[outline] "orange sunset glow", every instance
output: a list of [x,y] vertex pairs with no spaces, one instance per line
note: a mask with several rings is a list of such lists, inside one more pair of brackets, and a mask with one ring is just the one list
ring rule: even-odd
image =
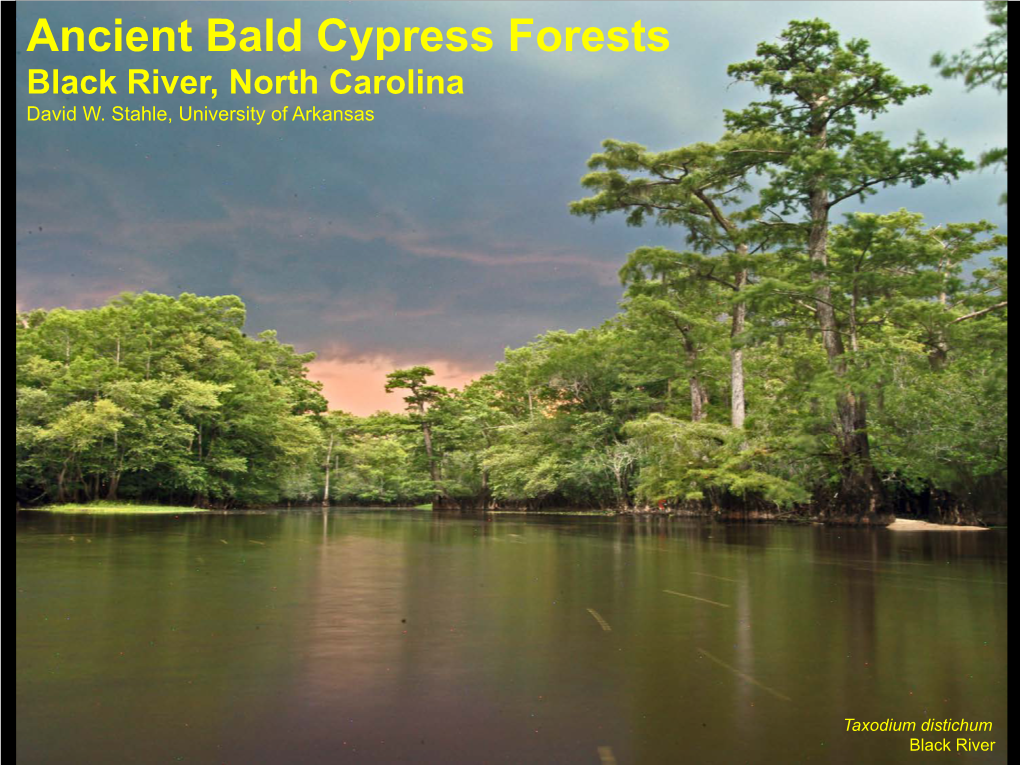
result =
[[[406,406],[400,393],[388,394],[385,390],[386,375],[396,369],[407,365],[383,356],[373,356],[353,359],[317,359],[309,364],[309,378],[323,383],[323,393],[329,402],[331,408],[346,411],[361,416],[367,416],[379,411],[402,412]],[[452,388],[460,388],[484,374],[486,370],[465,368],[442,359],[422,362],[435,371],[434,384]]]

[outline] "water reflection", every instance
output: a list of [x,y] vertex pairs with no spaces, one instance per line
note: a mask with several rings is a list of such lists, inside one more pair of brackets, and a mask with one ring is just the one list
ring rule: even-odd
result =
[[920,720],[960,716],[994,722],[995,752],[955,755],[963,761],[1006,762],[1006,533],[916,533],[785,526],[717,526],[650,518],[459,516],[331,511],[169,518],[19,516],[17,538],[18,762],[484,762],[599,762],[599,747],[620,762],[894,762],[908,754],[908,734],[847,735],[844,718]]

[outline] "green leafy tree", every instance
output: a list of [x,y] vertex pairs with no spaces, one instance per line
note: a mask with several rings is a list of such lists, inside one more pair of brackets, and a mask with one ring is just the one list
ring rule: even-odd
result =
[[[668,347],[679,345],[681,349],[679,368],[687,378],[690,391],[690,420],[699,423],[708,417],[710,401],[710,363],[722,346],[722,326],[715,311],[719,305],[725,304],[726,294],[714,280],[691,278],[684,255],[661,248],[641,248],[630,255],[627,263],[621,271],[621,279],[627,287],[624,304],[626,326],[651,335]],[[730,376],[731,390],[738,392],[732,409],[733,425],[743,428],[744,410],[743,348],[730,350],[739,354],[739,374]]]
[[448,395],[448,391],[443,387],[429,384],[427,380],[435,374],[431,368],[424,366],[417,366],[406,369],[398,369],[387,376],[386,392],[391,393],[397,390],[408,390],[408,395],[404,398],[409,413],[415,418],[421,429],[434,495],[434,502],[441,502],[443,498],[440,468],[433,442],[433,424],[428,412],[434,405]]
[[30,502],[84,499],[138,499],[226,506],[276,503],[296,475],[308,473],[320,438],[312,418],[326,408],[318,384],[307,379],[306,363],[314,357],[279,343],[272,332],[249,338],[244,332],[244,304],[234,296],[207,298],[184,294],[177,298],[145,293],[123,295],[100,308],[82,311],[57,310],[19,313],[17,349],[19,499]]
[[780,507],[789,507],[809,500],[809,494],[799,485],[776,475],[765,451],[748,450],[743,435],[739,431],[710,423],[690,423],[655,414],[645,419],[628,423],[627,430],[641,454],[642,467],[637,488],[637,498],[653,505],[664,502],[676,505],[707,503],[712,511],[719,512],[733,497],[742,502],[762,500]]
[[[846,379],[848,370],[846,339],[839,330],[831,285],[828,278],[830,218],[834,209],[846,200],[867,198],[880,188],[906,183],[916,187],[934,179],[951,180],[972,167],[959,150],[928,141],[921,132],[907,147],[894,147],[880,133],[858,129],[859,119],[874,117],[930,91],[925,85],[908,86],[870,56],[868,42],[856,38],[843,43],[838,33],[821,20],[791,22],[776,42],[760,43],[755,59],[728,67],[737,82],[749,82],[767,93],[769,98],[725,115],[730,131],[771,136],[778,144],[769,150],[771,161],[766,167],[769,183],[761,192],[761,215],[786,230],[788,241],[805,247],[811,266],[809,281],[792,292],[809,295],[821,340],[836,380]],[[848,380],[836,393],[836,441],[840,456],[842,484],[838,497],[843,508],[880,510],[883,503],[881,486],[875,477],[868,434],[866,395]]]
[[[630,226],[642,226],[649,218],[659,225],[683,227],[691,251],[681,252],[644,248],[634,253],[620,277],[627,286],[641,273],[671,284],[674,293],[682,280],[710,282],[726,291],[719,303],[726,304],[731,318],[730,345],[730,392],[731,426],[743,429],[746,411],[743,336],[747,319],[747,306],[741,293],[753,276],[755,265],[769,246],[772,230],[758,223],[758,212],[751,196],[752,186],[749,178],[767,162],[772,150],[760,134],[729,134],[715,144],[700,143],[664,152],[651,152],[639,144],[606,140],[602,152],[592,156],[588,164],[593,171],[582,179],[582,185],[596,192],[592,197],[572,203],[571,213],[596,218],[612,212],[623,211]],[[705,416],[704,387],[695,375],[691,377],[692,417],[697,422]],[[685,356],[692,356],[689,334],[685,335]]]

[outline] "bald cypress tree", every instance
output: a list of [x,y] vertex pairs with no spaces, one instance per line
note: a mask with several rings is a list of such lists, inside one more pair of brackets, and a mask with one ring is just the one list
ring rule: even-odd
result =
[[[594,219],[613,212],[625,212],[628,225],[641,226],[650,219],[658,225],[681,227],[686,233],[687,251],[642,248],[631,254],[621,273],[621,280],[633,293],[637,280],[646,292],[651,280],[679,300],[677,308],[692,310],[683,294],[700,294],[707,283],[722,290],[728,299],[719,302],[730,316],[730,392],[731,426],[742,430],[746,415],[743,337],[747,322],[747,305],[742,293],[753,277],[756,262],[768,248],[774,231],[758,222],[759,214],[750,179],[769,159],[772,140],[769,136],[729,134],[716,143],[696,143],[677,149],[653,153],[640,144],[606,140],[602,151],[593,155],[587,164],[592,171],[580,182],[594,194],[571,204],[571,213]],[[693,422],[704,418],[706,393],[703,381],[692,366],[690,377]],[[688,357],[696,354],[688,321],[676,324]]]
[[446,492],[442,488],[440,471],[434,448],[433,425],[429,412],[433,405],[448,395],[447,389],[440,386],[432,385],[427,381],[436,374],[431,368],[424,366],[418,366],[406,369],[398,369],[388,375],[385,389],[388,394],[398,390],[406,390],[409,394],[403,398],[407,404],[407,410],[422,430],[424,446],[433,490],[433,503],[440,503],[444,497]]
[[805,251],[812,267],[809,279],[802,287],[789,290],[791,299],[811,301],[819,334],[837,384],[835,434],[839,452],[841,483],[839,506],[847,512],[881,511],[883,504],[882,488],[875,475],[870,451],[866,396],[848,380],[848,349],[837,318],[829,269],[829,231],[831,215],[841,203],[854,199],[863,200],[883,188],[905,183],[915,187],[933,180],[951,181],[973,167],[960,150],[928,141],[920,131],[908,146],[894,146],[879,132],[860,130],[860,119],[873,118],[931,91],[925,85],[907,85],[870,56],[868,41],[854,39],[845,42],[827,23],[817,20],[791,22],[775,42],[760,43],[754,59],[728,67],[736,81],[750,83],[767,94],[767,98],[726,114],[726,126],[733,132],[774,138],[763,166],[769,181],[761,193],[761,218],[784,230],[792,251]]

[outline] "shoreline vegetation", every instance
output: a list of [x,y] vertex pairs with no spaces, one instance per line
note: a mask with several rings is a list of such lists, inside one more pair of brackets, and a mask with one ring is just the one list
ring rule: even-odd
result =
[[[90,504],[47,505],[24,508],[19,507],[18,511],[80,515],[164,515],[241,513],[252,512],[272,512],[283,508],[216,510],[208,508],[177,506],[118,504],[99,502]],[[477,515],[517,515],[573,517],[651,517],[711,521],[726,520],[703,514],[683,514],[655,509],[640,509],[629,508],[613,510],[571,509],[529,511],[525,510],[490,510],[478,511]],[[869,524],[874,527],[900,532],[957,531],[987,531],[991,527],[959,524],[934,523],[918,519],[895,517],[887,521]],[[338,510],[361,511],[405,511],[432,512],[432,505],[402,506],[349,506],[324,508],[318,505],[305,505],[298,508],[289,507],[285,510],[323,511]],[[753,519],[758,522],[773,523],[792,523],[806,525],[821,523],[821,519],[790,514]]]
[[37,512],[92,515],[132,514],[137,515],[170,515],[204,513],[214,512],[209,509],[187,506],[122,504],[99,502],[100,503],[81,504],[45,505],[26,508],[18,508]]
[[[904,516],[956,527],[1005,524],[1008,489],[1007,239],[989,222],[928,221],[906,209],[878,214],[852,208],[884,189],[954,181],[979,167],[960,150],[923,135],[900,147],[862,126],[929,92],[928,86],[906,84],[871,56],[867,41],[845,39],[818,19],[791,22],[776,40],[759,44],[752,59],[728,67],[731,78],[758,99],[727,113],[719,139],[656,152],[632,142],[605,140],[580,181],[588,196],[570,204],[569,213],[594,221],[616,217],[629,226],[655,225],[675,232],[679,249],[643,246],[622,258],[620,312],[593,329],[546,332],[524,347],[507,349],[493,371],[457,391],[435,385],[426,365],[392,371],[385,391],[404,397],[405,413],[361,417],[331,409],[306,366],[315,356],[279,342],[273,330],[249,337],[241,298],[123,294],[99,309],[17,311],[17,492],[19,505],[88,506],[98,501],[218,509],[296,505],[428,506],[439,511],[555,511],[564,509],[707,517],[727,521],[798,521],[893,526]],[[944,61],[939,74],[1005,90],[1005,71],[975,74],[963,54]],[[992,46],[1005,38],[1004,4],[989,3]],[[981,158],[982,166],[1005,160],[1003,151]]]

